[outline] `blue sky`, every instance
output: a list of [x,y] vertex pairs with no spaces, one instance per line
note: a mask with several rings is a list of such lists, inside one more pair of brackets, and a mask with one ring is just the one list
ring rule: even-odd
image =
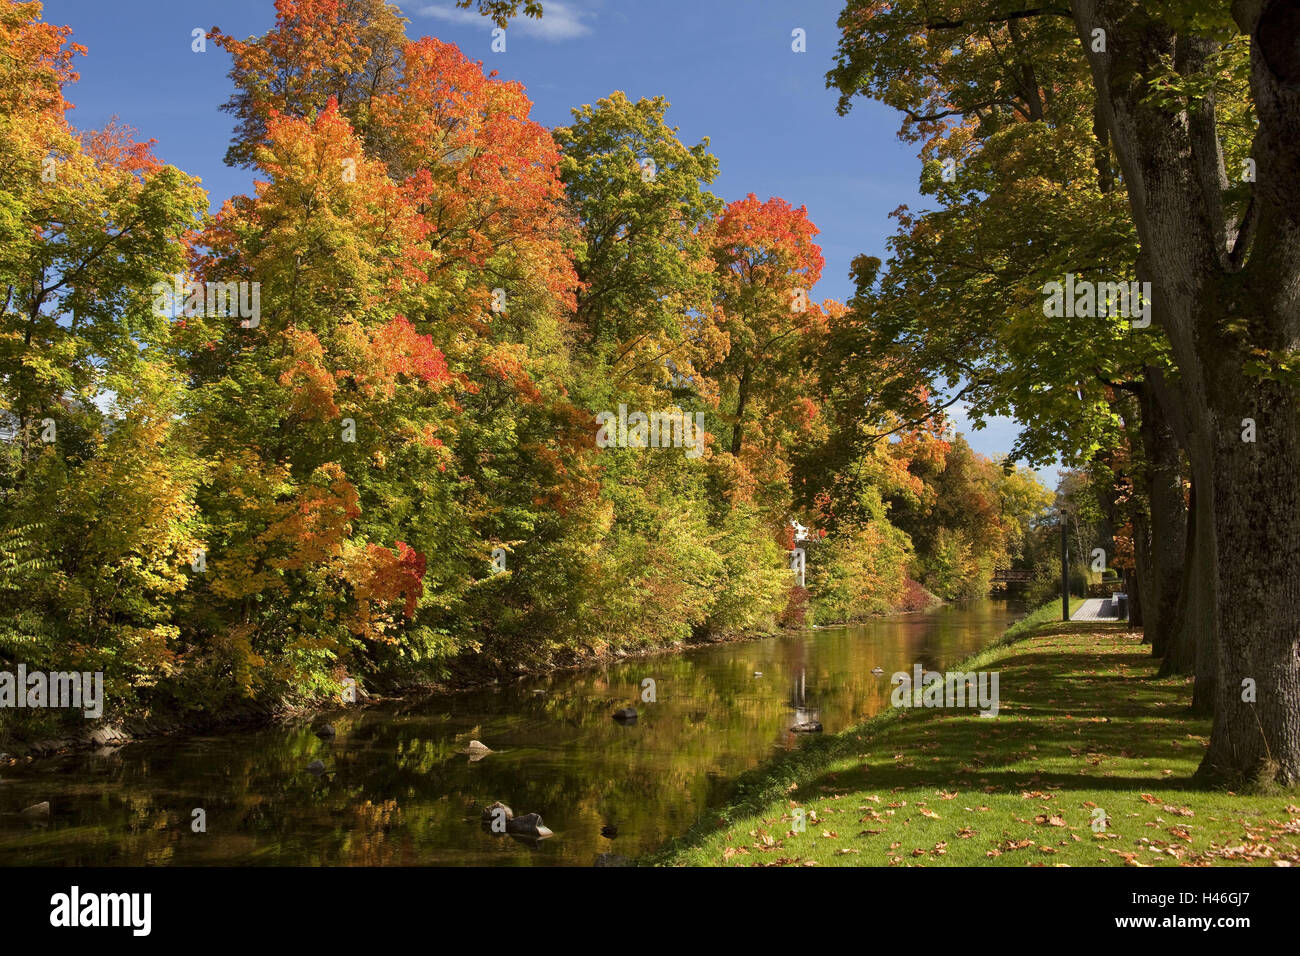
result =
[[[657,0],[653,3],[618,0],[545,0],[542,21],[518,20],[507,32],[505,53],[492,53],[491,22],[446,0],[399,0],[412,36],[430,34],[455,43],[471,58],[524,85],[535,104],[533,118],[549,127],[569,123],[571,108],[621,90],[632,98],[663,95],[672,105],[668,115],[685,143],[708,137],[721,166],[712,190],[729,201],[753,192],[763,199],[775,195],[807,207],[826,257],[825,275],[813,294],[844,299],[853,291],[847,276],[850,259],[862,252],[883,257],[893,223],[888,214],[901,204],[922,205],[916,189],[920,167],[915,147],[897,140],[898,115],[883,106],[861,99],[847,118],[835,114],[836,94],[825,88],[825,74],[832,64],[841,0]],[[228,56],[211,42],[203,54],[191,51],[192,29],[216,27],[239,38],[265,32],[275,20],[272,0],[45,0],[44,19],[73,27],[74,38],[90,51],[77,61],[82,80],[67,95],[76,106],[71,121],[83,128],[99,127],[113,116],[154,140],[159,157],[201,178],[215,209],[229,195],[251,191],[251,176],[221,163],[231,132],[231,116],[218,110],[230,93]],[[955,421],[975,449],[989,455],[1008,450],[1017,431],[1014,422],[994,419],[984,431],[972,432],[957,406]],[[806,53],[792,52],[792,33],[798,27],[806,32]]]

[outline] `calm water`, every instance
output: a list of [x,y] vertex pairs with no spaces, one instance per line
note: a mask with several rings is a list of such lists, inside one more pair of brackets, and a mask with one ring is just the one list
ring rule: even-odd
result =
[[[624,662],[597,670],[566,672],[475,692],[432,696],[330,717],[338,732],[334,741],[318,741],[306,723],[212,736],[143,741],[115,749],[42,760],[0,773],[0,865],[398,864],[591,865],[602,852],[633,857],[684,831],[710,806],[721,800],[734,776],[803,739],[787,729],[802,716],[816,717],[831,734],[889,706],[889,674],[917,663],[940,669],[986,644],[1021,613],[1004,602],[988,601],[927,615],[908,615],[860,626],[812,631]],[[506,802],[517,815],[537,811],[556,835],[535,845],[482,831],[479,810],[496,799]],[[45,799],[51,802],[51,823],[39,827],[20,820],[16,811]],[[635,725],[623,726],[610,719],[614,709],[634,703],[641,714]],[[461,752],[475,738],[496,752],[475,762]],[[191,809],[206,810],[207,833],[191,832]],[[640,702],[642,680],[655,679],[656,703]],[[318,778],[305,769],[314,758],[322,760],[330,773]]]

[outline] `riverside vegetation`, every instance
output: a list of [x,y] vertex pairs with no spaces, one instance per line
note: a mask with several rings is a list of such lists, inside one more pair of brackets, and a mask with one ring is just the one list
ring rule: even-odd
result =
[[[103,672],[107,715],[192,716],[281,701],[337,700],[340,691],[505,675],[700,638],[863,617],[986,592],[991,570],[1020,556],[1049,497],[1031,471],[977,456],[938,414],[916,414],[930,398],[918,379],[901,399],[846,402],[864,383],[844,368],[865,320],[842,303],[813,297],[824,264],[807,211],[780,198],[722,200],[708,190],[719,168],[707,142],[681,143],[660,97],[633,101],[618,92],[574,110],[571,125],[549,130],[534,122],[522,86],[492,77],[448,42],[408,38],[398,10],[378,0],[277,2],[274,27],[245,41],[214,29],[207,38],[230,56],[232,139],[224,160],[253,171],[256,191],[209,205],[194,176],[162,162],[134,129],[75,129],[64,97],[82,51],[69,28],[42,21],[40,4],[0,0],[0,294],[0,664],[46,671]],[[621,410],[703,424],[694,447],[600,447],[598,416]],[[51,734],[52,714],[2,712],[0,730],[15,737]],[[794,520],[809,530],[806,590],[790,574]]]

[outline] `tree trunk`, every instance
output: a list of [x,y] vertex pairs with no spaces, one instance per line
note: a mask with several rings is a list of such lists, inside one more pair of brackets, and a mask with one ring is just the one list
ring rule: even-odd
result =
[[1156,587],[1154,581],[1150,527],[1148,516],[1140,505],[1133,509],[1131,518],[1133,533],[1134,555],[1133,575],[1126,575],[1126,587],[1129,603],[1129,623],[1134,627],[1142,626],[1143,630],[1143,643],[1153,643],[1153,656],[1160,656],[1163,652],[1160,642],[1160,631],[1157,608],[1153,607],[1150,614],[1146,613],[1146,603],[1158,604]]
[[1173,673],[1192,674],[1195,656],[1195,633],[1189,631],[1185,617],[1179,615],[1186,559],[1187,523],[1179,449],[1174,432],[1151,388],[1142,386],[1138,395],[1141,406],[1141,430],[1146,467],[1144,475],[1151,519],[1151,585],[1146,589],[1149,611],[1145,625],[1152,634],[1153,654],[1164,659],[1166,669]]
[[1188,525],[1188,555],[1184,579],[1184,623],[1189,632],[1188,648],[1193,655],[1193,669],[1195,677],[1191,710],[1195,715],[1208,716],[1214,713],[1218,649],[1216,600],[1218,584],[1212,503],[1207,503],[1208,495],[1197,493],[1197,482],[1193,479]]
[[[1262,383],[1247,391],[1239,387],[1239,371],[1221,366],[1216,377],[1231,391],[1217,391],[1221,422],[1216,450],[1214,516],[1219,555],[1219,620],[1218,677],[1211,744],[1199,772],[1204,778],[1236,784],[1261,780],[1293,784],[1300,781],[1300,661],[1296,651],[1300,631],[1300,486],[1300,404],[1294,390],[1276,383]],[[1262,429],[1255,442],[1244,442],[1241,419],[1252,417]]]
[[1144,627],[1143,596],[1143,587],[1140,576],[1133,569],[1126,569],[1123,578],[1125,592],[1127,596],[1128,616],[1128,622],[1131,628]]
[[742,449],[743,441],[743,424],[751,381],[751,372],[750,365],[746,361],[738,385],[736,420],[733,430],[731,451],[732,455],[739,455]]

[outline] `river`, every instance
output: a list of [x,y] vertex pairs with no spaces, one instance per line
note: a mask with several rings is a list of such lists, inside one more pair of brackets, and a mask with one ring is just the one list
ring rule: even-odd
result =
[[[425,696],[331,716],[337,737],[320,741],[306,721],[214,735],[165,738],[35,761],[0,772],[0,865],[590,865],[602,854],[632,858],[687,830],[699,816],[723,800],[734,777],[803,738],[788,729],[798,718],[817,718],[831,734],[889,707],[889,675],[917,663],[939,670],[987,644],[1022,614],[1017,606],[990,600],[852,626],[822,629],[628,660],[597,669],[571,670],[469,692]],[[483,830],[479,821],[482,806],[501,799],[518,815],[537,811],[555,836],[532,844]],[[47,799],[52,806],[48,824],[28,824],[16,811]],[[615,708],[637,706],[638,720],[626,726],[610,718]],[[463,752],[471,739],[481,741],[495,752],[475,761]],[[195,809],[202,809],[207,831],[194,833]],[[642,701],[646,678],[653,680],[654,702]],[[313,759],[326,764],[323,776],[307,772]]]

